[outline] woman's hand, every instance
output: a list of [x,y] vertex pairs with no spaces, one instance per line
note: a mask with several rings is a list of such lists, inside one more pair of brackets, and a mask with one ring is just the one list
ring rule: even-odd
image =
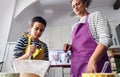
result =
[[[99,43],[96,48],[94,52],[90,58],[86,69],[86,72],[92,72],[90,73],[97,72],[97,64],[96,64],[101,58],[105,53],[106,51],[106,46],[102,45],[104,44]],[[99,67],[98,66],[98,68],[99,68]]]
[[86,73],[96,73],[97,71],[97,67],[96,63],[92,62],[94,61],[89,61],[86,69]]
[[66,52],[69,50],[71,50],[71,45],[66,43],[65,45],[64,43],[63,51]]

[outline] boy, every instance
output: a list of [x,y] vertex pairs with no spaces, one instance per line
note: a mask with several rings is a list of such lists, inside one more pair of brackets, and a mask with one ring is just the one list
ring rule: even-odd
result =
[[42,60],[48,60],[48,48],[46,44],[40,40],[39,39],[44,31],[47,23],[45,19],[39,16],[37,16],[33,18],[29,29],[31,31],[28,33],[24,33],[23,37],[22,37],[17,41],[14,51],[14,55],[13,53],[14,58],[18,59],[19,60],[33,59]]

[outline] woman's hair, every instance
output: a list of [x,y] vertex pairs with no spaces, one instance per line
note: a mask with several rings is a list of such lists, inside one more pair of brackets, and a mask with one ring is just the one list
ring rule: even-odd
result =
[[[86,8],[88,8],[90,4],[92,1],[93,0],[80,0],[84,3],[86,3]],[[74,0],[71,0],[71,4],[72,2]]]
[[47,23],[45,19],[43,17],[39,16],[34,16],[36,17],[33,17],[31,22],[31,26],[33,26],[34,22],[37,22],[42,23],[46,28]]

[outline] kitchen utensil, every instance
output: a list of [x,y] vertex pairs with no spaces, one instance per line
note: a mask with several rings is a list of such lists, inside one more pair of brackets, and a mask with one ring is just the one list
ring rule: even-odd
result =
[[102,67],[101,73],[105,73],[106,70],[109,64],[109,61],[106,61],[104,64],[103,69]]

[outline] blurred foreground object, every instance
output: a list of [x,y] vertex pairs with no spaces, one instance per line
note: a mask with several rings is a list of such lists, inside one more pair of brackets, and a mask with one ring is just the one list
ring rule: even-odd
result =
[[13,60],[12,63],[13,68],[14,72],[21,73],[33,73],[37,74],[41,77],[44,77],[45,75],[45,74],[49,68],[50,64],[50,62],[49,61],[41,60]]
[[32,73],[20,73],[20,77],[40,77],[38,74]]
[[114,73],[82,73],[82,77],[116,77]]

